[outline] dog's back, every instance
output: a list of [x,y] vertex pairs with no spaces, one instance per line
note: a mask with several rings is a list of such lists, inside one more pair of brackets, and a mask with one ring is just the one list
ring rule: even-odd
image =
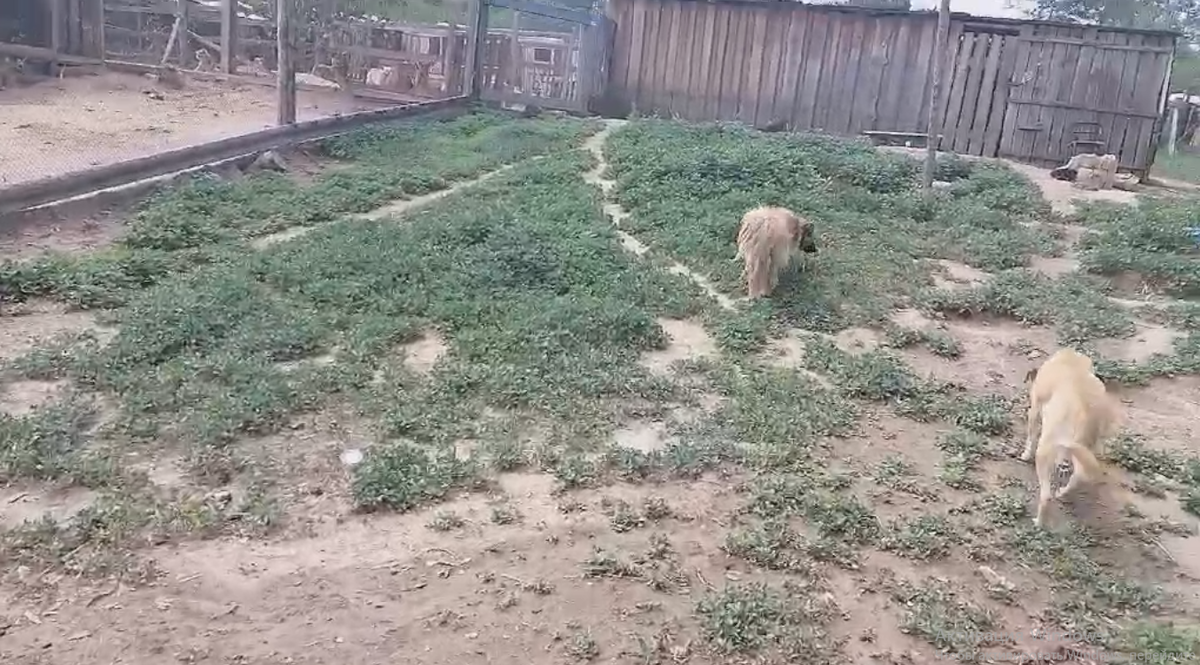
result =
[[1047,360],[1037,372],[1031,387],[1031,397],[1048,408],[1054,402],[1056,413],[1066,409],[1072,414],[1072,420],[1083,418],[1089,422],[1104,425],[1097,433],[1100,437],[1107,435],[1115,415],[1111,400],[1102,381],[1094,373],[1094,365],[1089,357],[1072,349],[1060,349]]

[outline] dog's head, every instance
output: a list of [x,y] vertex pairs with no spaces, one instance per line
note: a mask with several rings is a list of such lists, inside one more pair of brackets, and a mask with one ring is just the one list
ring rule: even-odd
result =
[[793,238],[800,250],[805,253],[818,253],[818,249],[816,244],[813,223],[807,219],[801,218],[796,218],[796,223],[793,229]]

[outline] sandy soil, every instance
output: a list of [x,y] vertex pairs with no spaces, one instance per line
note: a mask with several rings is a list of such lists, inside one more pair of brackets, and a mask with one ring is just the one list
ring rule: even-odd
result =
[[[182,89],[172,89],[143,76],[112,72],[48,80],[26,87],[0,91],[0,187],[112,163],[271,127],[275,124],[276,94],[273,88],[250,84],[188,80]],[[299,90],[297,115],[300,121],[372,107],[332,93]]]
[[[36,580],[54,593],[19,597],[0,587],[0,661],[17,665],[72,663],[216,663],[364,665],[390,662],[457,665],[464,663],[558,664],[572,661],[588,643],[598,646],[593,663],[668,664],[728,662],[703,650],[693,614],[698,598],[728,582],[754,581],[761,574],[721,549],[742,498],[737,491],[740,478],[708,476],[689,483],[622,485],[558,495],[553,477],[536,473],[504,474],[490,493],[465,495],[411,514],[362,516],[352,512],[344,451],[361,448],[369,438],[364,426],[342,413],[321,413],[301,419],[285,432],[246,445],[289,471],[295,484],[285,502],[293,522],[279,535],[257,541],[232,537],[144,548],[158,575],[149,583],[88,582],[17,571],[27,583]],[[836,604],[842,616],[830,629],[845,641],[846,663],[924,664],[946,661],[926,643],[901,631],[896,620],[902,610],[874,582],[885,574],[913,580],[935,573],[978,601],[998,577],[1019,592],[1022,603],[998,606],[999,620],[1017,638],[1016,651],[1049,647],[1030,634],[1047,594],[1028,570],[1002,562],[984,566],[957,558],[935,567],[872,551],[857,572],[823,566],[828,588],[813,590],[813,599]],[[915,369],[974,389],[1016,395],[1025,373],[1055,347],[1053,331],[1002,321],[940,321],[906,310],[895,315],[904,326],[945,328],[963,344],[963,358],[951,362],[916,348],[902,352]],[[1185,449],[1193,446],[1200,380],[1188,377],[1123,392],[1130,428],[1152,437],[1155,447]],[[898,451],[931,477],[941,456],[934,443],[943,426],[912,422],[881,411],[868,413],[860,434],[837,442],[839,463],[863,469]],[[1154,545],[1136,545],[1111,555],[1164,580],[1193,611],[1200,607],[1200,541],[1163,534]],[[36,304],[26,315],[5,320],[0,346],[5,356],[17,355],[37,338],[64,330],[97,329],[93,317]],[[88,504],[90,493],[31,486],[0,491],[0,512],[15,521],[47,512],[62,520]],[[676,361],[716,356],[720,349],[699,322],[663,320],[670,347],[642,357],[647,368],[669,375]],[[664,535],[672,548],[647,578],[595,578],[582,575],[581,563],[601,547],[626,559],[646,559],[653,533]],[[642,529],[619,533],[612,529],[605,508],[618,498],[636,506],[651,496],[663,499],[673,514]],[[622,443],[645,451],[666,445],[663,423],[634,418],[615,434]],[[405,363],[424,373],[446,351],[445,341],[432,332],[401,349]],[[794,368],[810,332],[793,331],[761,355],[761,361]],[[990,274],[945,260],[929,268],[947,286],[982,283]],[[1148,325],[1137,338],[1108,342],[1134,358],[1168,343],[1169,334]],[[911,517],[929,512],[921,497],[896,494],[876,506],[881,517]],[[148,461],[150,478],[169,489],[189,482],[173,458]],[[989,483],[1003,477],[1025,478],[1032,498],[1032,471],[1014,459],[988,461]],[[23,385],[20,395],[0,395],[6,410],[21,410],[59,385]],[[843,349],[866,349],[880,342],[880,331],[855,328],[835,336]],[[1143,513],[1189,523],[1174,501],[1135,498]],[[446,510],[466,517],[466,527],[446,534],[426,527],[436,514]],[[494,506],[505,506],[522,516],[515,524],[496,525],[487,518]],[[944,501],[962,503],[969,495],[946,491]],[[613,221],[618,224],[624,211],[612,208]]]

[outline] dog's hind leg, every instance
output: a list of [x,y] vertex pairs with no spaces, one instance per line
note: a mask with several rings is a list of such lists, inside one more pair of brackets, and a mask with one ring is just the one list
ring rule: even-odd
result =
[[1025,462],[1030,462],[1033,458],[1037,432],[1041,413],[1041,405],[1031,391],[1029,408],[1027,413],[1026,444],[1020,459]]
[[1053,474],[1058,460],[1056,446],[1046,439],[1039,443],[1036,458],[1036,469],[1039,485],[1039,493],[1037,509],[1034,519],[1035,526],[1041,527],[1053,496],[1052,487]]

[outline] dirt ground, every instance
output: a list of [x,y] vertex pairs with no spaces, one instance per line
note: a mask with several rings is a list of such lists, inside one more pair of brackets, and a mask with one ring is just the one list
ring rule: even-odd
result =
[[[688,483],[622,485],[556,495],[554,477],[535,473],[503,473],[492,492],[462,496],[409,514],[361,516],[352,512],[344,452],[361,448],[370,434],[345,414],[324,413],[302,419],[258,446],[302,479],[291,498],[299,522],[267,540],[227,538],[148,548],[155,574],[147,584],[90,584],[24,569],[21,574],[45,587],[45,596],[14,598],[0,610],[0,658],[15,665],[92,663],[435,664],[483,663],[546,664],[579,660],[628,664],[725,662],[701,651],[689,622],[698,596],[729,581],[753,581],[759,573],[721,548],[739,501],[736,478],[710,475]],[[169,102],[151,100],[136,77],[54,83],[92,95],[93,111],[74,116],[67,130],[115,144],[129,141],[122,156],[258,127],[272,115],[268,89],[171,92],[193,105],[175,104],[166,119],[154,119]],[[881,616],[895,612],[895,601],[873,589],[880,576],[935,573],[977,587],[998,574],[985,566],[929,567],[889,554],[871,551],[858,571],[833,570],[817,599],[835,601],[843,616],[833,627],[850,662],[907,665],[940,662],[947,657]],[[1005,321],[936,321],[908,311],[895,314],[906,326],[944,328],[965,345],[961,360],[950,361],[916,348],[902,352],[916,371],[988,391],[1016,394],[1026,373],[1056,347],[1054,331]],[[1200,405],[1200,380],[1186,377],[1123,392],[1130,427],[1153,438],[1158,448],[1192,449]],[[840,457],[869,465],[898,450],[911,460],[938,460],[937,428],[880,413],[856,436],[841,442]],[[35,304],[0,330],[0,358],[18,356],[37,340],[60,330],[100,330],[92,317]],[[583,576],[580,563],[601,550],[640,553],[654,550],[653,533],[665,533],[678,557],[652,580]],[[1156,547],[1124,554],[1152,567],[1172,561],[1179,566],[1171,587],[1200,609],[1200,539],[1161,535]],[[87,493],[18,486],[0,491],[4,523],[51,512],[63,518],[87,504]],[[674,360],[713,356],[719,348],[697,321],[660,321],[672,344],[642,360],[665,373]],[[66,223],[33,242],[17,243],[28,250],[90,248],[118,235],[104,222],[91,220],[86,233]],[[665,500],[671,514],[649,528],[617,533],[606,509],[617,498],[636,506],[651,498]],[[1007,626],[1037,626],[1036,601],[1045,593],[1026,572],[1015,566],[1001,578],[1032,601],[1004,607],[1002,619]],[[37,122],[36,88],[22,92],[28,104],[0,114],[0,125],[16,136],[49,136],[56,130]],[[618,433],[625,445],[651,451],[666,446],[661,423],[635,420]],[[1121,358],[1169,349],[1169,333],[1148,331],[1131,340],[1111,340],[1109,349]],[[945,260],[931,268],[943,285],[978,283],[991,275]],[[797,331],[762,356],[762,362],[793,367],[807,333]],[[446,347],[435,338],[408,347],[413,368],[429,367]],[[173,459],[144,459],[155,481],[170,487],[184,476]],[[17,394],[0,395],[7,411],[27,407],[55,386],[28,385]],[[918,497],[897,494],[880,516],[917,516],[924,510]],[[1137,496],[1142,512],[1188,522],[1176,503]],[[836,338],[849,351],[879,344],[877,330],[849,330]],[[990,477],[1032,477],[1029,468],[1014,460],[987,462]],[[426,527],[439,514],[452,511],[466,518],[466,527],[446,534]],[[104,131],[119,118],[140,117],[142,130]],[[513,524],[498,524],[488,515],[500,505],[520,516]],[[70,139],[54,147],[25,149],[66,155]],[[631,236],[625,247],[638,255],[649,250]],[[1038,641],[1028,636],[1013,647],[1020,654]],[[607,191],[602,164],[590,176]],[[18,153],[1,141],[5,164]],[[587,146],[601,159],[602,136]],[[68,96],[56,91],[41,99],[60,100]],[[932,463],[918,473],[937,475]],[[589,658],[591,644],[605,647]]]
[[[182,89],[170,88],[144,76],[106,71],[83,76],[43,80],[32,85],[0,91],[0,187],[139,157],[268,128],[275,125],[276,92],[269,86],[188,79]],[[373,106],[332,93],[299,90],[296,116],[302,120],[367,109]]]

